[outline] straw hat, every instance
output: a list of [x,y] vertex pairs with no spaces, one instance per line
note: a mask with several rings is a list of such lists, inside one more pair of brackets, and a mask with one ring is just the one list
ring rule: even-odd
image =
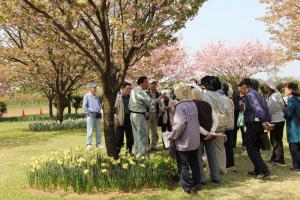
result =
[[177,98],[181,100],[185,100],[190,99],[188,100],[192,99],[192,89],[190,85],[183,83],[181,83],[177,85],[174,88],[174,92]]

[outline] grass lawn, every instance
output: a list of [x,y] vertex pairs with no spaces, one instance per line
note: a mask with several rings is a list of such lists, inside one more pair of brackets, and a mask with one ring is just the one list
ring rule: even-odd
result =
[[[230,199],[299,199],[300,173],[289,171],[291,161],[286,142],[285,143],[285,152],[286,166],[273,166],[269,165],[272,175],[271,179],[266,181],[260,181],[246,175],[247,170],[252,170],[252,166],[249,161],[246,153],[241,149],[239,144],[235,154],[236,162],[236,171],[231,171],[226,175],[222,177],[222,183],[219,185],[214,185],[208,181],[208,185],[202,188],[201,192],[197,195],[190,196],[184,193],[179,187],[172,190],[154,190],[146,189],[142,191],[133,193],[96,193],[88,195],[78,195],[71,192],[56,191],[52,193],[45,192],[32,189],[28,187],[25,170],[28,166],[21,166],[19,163],[30,162],[32,156],[38,156],[44,154],[49,155],[51,150],[62,150],[85,145],[85,130],[54,132],[48,133],[44,132],[36,133],[28,131],[26,122],[8,123],[1,122],[0,125],[0,200],[32,200],[47,199],[47,200],[62,199],[154,199]],[[270,152],[263,152],[264,160],[269,160]]]

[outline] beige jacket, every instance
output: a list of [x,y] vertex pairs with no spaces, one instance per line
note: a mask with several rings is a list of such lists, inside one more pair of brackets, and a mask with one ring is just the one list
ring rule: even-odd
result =
[[119,94],[116,99],[115,105],[116,113],[114,116],[116,120],[117,118],[121,127],[122,126],[124,125],[124,105],[122,99],[122,94]]
[[[163,123],[166,124],[168,119],[167,118],[168,114],[166,113],[169,111],[165,111],[164,108],[166,107],[164,101],[164,99],[162,99],[159,103],[160,116],[164,115],[163,116]],[[170,121],[171,125],[173,125],[173,121],[175,109],[176,102],[170,98],[169,99],[168,107],[172,107],[171,108],[169,112]]]

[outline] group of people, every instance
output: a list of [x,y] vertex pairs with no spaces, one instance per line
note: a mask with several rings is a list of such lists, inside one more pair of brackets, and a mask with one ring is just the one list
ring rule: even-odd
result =
[[[158,91],[156,81],[143,76],[137,80],[137,86],[133,88],[130,83],[124,83],[118,96],[115,105],[116,144],[119,154],[124,142],[124,134],[126,138],[126,153],[135,156],[142,156],[156,150],[158,141],[158,126],[160,126],[163,132],[169,131],[168,139],[172,141],[176,150],[176,158],[181,187],[188,193],[197,192],[206,182],[203,167],[203,158],[207,159],[211,182],[218,184],[220,180],[220,175],[226,174],[229,168],[235,165],[234,150],[236,146],[238,129],[242,134],[242,148],[245,149],[254,167],[254,171],[249,171],[248,175],[254,176],[258,179],[265,179],[270,176],[270,172],[259,151],[264,148],[266,133],[270,131],[270,139],[273,149],[272,155],[269,162],[273,164],[284,164],[283,131],[286,120],[287,126],[287,137],[293,164],[292,170],[300,171],[300,92],[297,83],[288,83],[285,88],[285,95],[288,99],[287,101],[276,88],[275,84],[271,80],[263,84],[265,95],[258,92],[259,82],[253,79],[245,78],[237,85],[237,91],[235,91],[225,83],[221,82],[217,76],[204,76],[199,84],[195,79],[188,83],[181,83],[175,86],[172,91]],[[101,107],[100,99],[95,95],[95,85],[91,85],[91,91],[84,98],[83,107],[87,115],[87,148],[91,148],[91,131],[94,126],[97,133],[96,146],[101,145],[99,120],[102,116],[100,111]]]

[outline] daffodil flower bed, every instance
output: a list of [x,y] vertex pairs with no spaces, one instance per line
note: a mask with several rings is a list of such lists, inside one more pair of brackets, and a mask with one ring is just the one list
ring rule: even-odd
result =
[[29,129],[32,131],[38,132],[43,131],[49,131],[64,130],[77,129],[86,128],[86,119],[82,118],[78,119],[69,119],[65,120],[61,123],[58,121],[49,120],[41,121],[33,121],[29,123]]
[[174,162],[170,163],[168,158],[163,156],[152,156],[134,158],[132,157],[122,157],[118,160],[106,157],[102,154],[100,149],[86,150],[78,148],[74,150],[59,152],[58,151],[52,152],[50,156],[41,156],[37,158],[32,158],[32,162],[30,163],[30,167],[27,171],[27,176],[30,186],[47,191],[52,191],[59,188],[63,188],[66,191],[71,188],[78,193],[89,193],[95,190],[100,191],[135,191],[145,187],[158,188],[166,188],[169,174],[176,174],[176,166]]

